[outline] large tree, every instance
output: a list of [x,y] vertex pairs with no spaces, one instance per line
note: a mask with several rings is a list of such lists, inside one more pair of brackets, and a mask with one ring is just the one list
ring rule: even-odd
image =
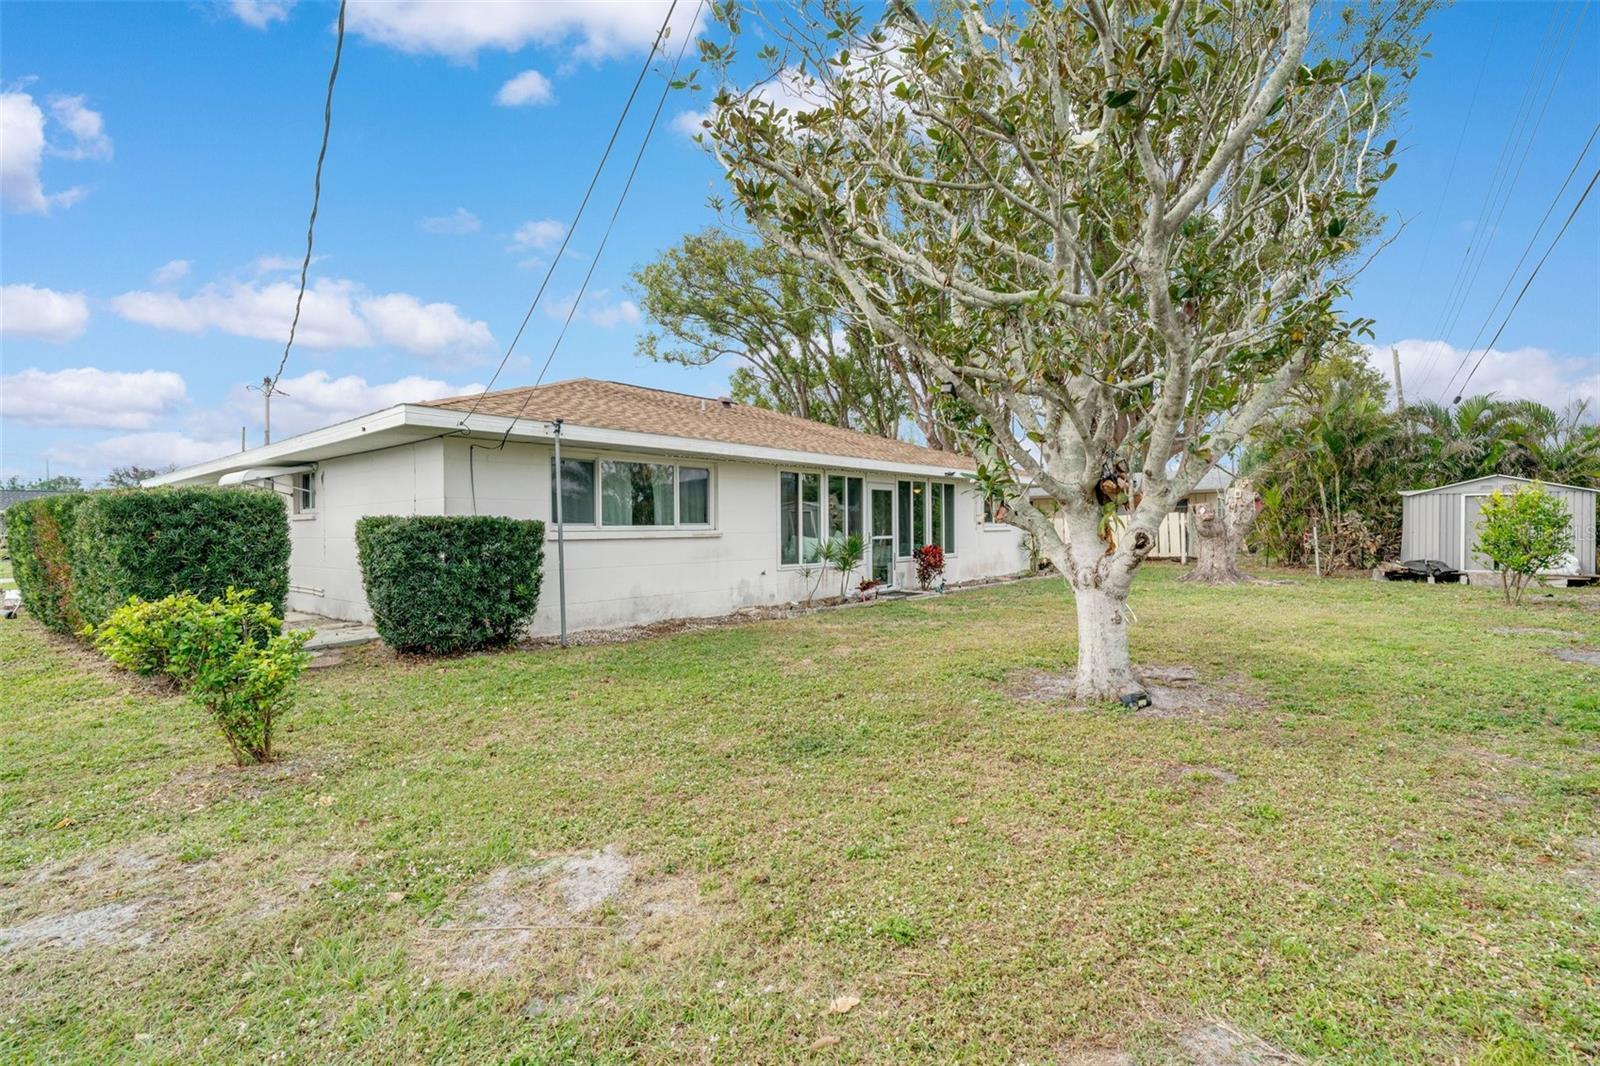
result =
[[[1008,520],[1029,532],[1072,585],[1078,613],[1077,689],[1082,697],[1113,697],[1140,687],[1129,658],[1126,602],[1136,570],[1154,545],[1159,521],[1217,459],[1235,448],[1323,352],[1366,325],[1337,310],[1379,225],[1372,197],[1394,168],[1388,130],[1418,54],[1415,5],[1339,6],[1313,24],[1310,0],[1086,0],[1055,4],[954,3],[928,19],[898,2],[872,27],[855,7],[829,0],[768,29],[769,83],[719,92],[707,130],[740,207],[766,241],[823,268],[850,300],[858,319],[943,390],[946,419],[970,439],[985,490],[1006,500]],[[744,13],[722,5],[730,43],[702,47],[728,80]],[[1029,500],[1029,488],[1044,489],[1064,514],[1066,536]],[[1126,532],[1114,533],[1117,508],[1127,507]]]
[[638,340],[639,356],[696,367],[731,358],[741,363],[730,375],[730,387],[736,400],[893,439],[907,420],[934,446],[948,446],[948,434],[932,416],[929,388],[890,346],[879,344],[854,318],[823,270],[774,246],[748,243],[716,227],[691,235],[633,274],[633,289],[653,327]]

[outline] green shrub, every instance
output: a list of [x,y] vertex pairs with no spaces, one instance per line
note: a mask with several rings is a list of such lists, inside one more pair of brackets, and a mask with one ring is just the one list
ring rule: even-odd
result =
[[289,545],[287,510],[282,497],[272,492],[232,488],[187,487],[92,494],[73,529],[71,551],[75,583],[74,605],[84,621],[96,625],[133,596],[154,599],[187,590],[204,601],[221,596],[230,588],[252,589],[275,612],[281,613],[287,593]]
[[1572,516],[1559,498],[1544,491],[1537,481],[1508,494],[1495,489],[1484,502],[1475,550],[1491,559],[1501,573],[1504,597],[1507,604],[1519,603],[1523,591],[1538,574],[1559,565],[1573,550]]
[[309,630],[285,632],[269,604],[257,601],[253,592],[229,589],[223,597],[205,601],[187,592],[148,602],[135,597],[91,630],[96,646],[118,665],[145,675],[162,674],[175,680],[215,721],[239,764],[271,761],[274,722],[292,703],[292,686],[310,659],[303,647],[312,634]]
[[489,516],[370,516],[356,522],[356,538],[365,591],[379,633],[386,643],[400,650],[449,653],[511,642],[528,624],[536,611],[542,579],[544,523]]
[[62,633],[74,633],[83,625],[83,619],[75,604],[75,579],[69,552],[78,511],[91,497],[86,494],[73,493],[28,500],[14,505],[6,511],[7,536],[14,572],[26,609],[47,627]]

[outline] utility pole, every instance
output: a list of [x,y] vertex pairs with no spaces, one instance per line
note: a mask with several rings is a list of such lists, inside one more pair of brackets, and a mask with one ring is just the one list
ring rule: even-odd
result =
[[1405,410],[1405,404],[1401,374],[1401,367],[1400,358],[1397,346],[1392,346],[1391,350],[1397,401],[1397,413],[1403,415]]
[[563,478],[562,474],[561,441],[562,419],[557,419],[553,421],[555,482],[554,492],[558,550],[558,579],[560,626],[560,647],[568,647],[564,554]]
[[271,425],[270,421],[271,399],[274,394],[288,396],[285,392],[275,386],[271,377],[263,376],[260,386],[252,385],[246,386],[247,390],[261,392],[263,396],[264,411],[263,430],[263,446],[271,443]]

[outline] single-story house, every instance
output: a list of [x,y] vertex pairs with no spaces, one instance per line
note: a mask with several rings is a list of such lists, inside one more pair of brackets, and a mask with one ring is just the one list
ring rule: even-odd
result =
[[[568,623],[572,629],[616,627],[665,619],[726,614],[740,608],[804,600],[815,585],[822,546],[834,534],[860,534],[869,546],[858,576],[915,588],[914,547],[936,543],[946,551],[946,583],[1016,575],[1029,565],[1020,531],[986,521],[969,457],[838,428],[751,406],[607,381],[582,379],[392,407],[352,420],[158,476],[146,485],[243,484],[271,488],[288,496],[291,518],[290,609],[355,621],[369,621],[353,531],[359,517],[385,514],[492,514],[547,522],[545,590],[532,631],[550,634],[558,629],[554,504],[555,435],[560,434]],[[830,569],[816,595],[838,595],[841,577]]]
[[[1493,563],[1475,551],[1483,501],[1495,490],[1510,492],[1533,482],[1526,478],[1504,475],[1491,475],[1426,489],[1402,491],[1402,524],[1401,561],[1437,560],[1452,569],[1469,573],[1492,573]],[[1596,508],[1600,490],[1579,486],[1544,483],[1543,488],[1561,501],[1572,517],[1574,550],[1568,559],[1547,574],[1556,577],[1590,577],[1596,573]]]

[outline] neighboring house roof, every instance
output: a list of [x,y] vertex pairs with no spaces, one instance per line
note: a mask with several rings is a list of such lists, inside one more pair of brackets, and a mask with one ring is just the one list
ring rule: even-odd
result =
[[562,419],[562,439],[570,446],[625,449],[801,465],[828,465],[930,476],[975,470],[974,460],[959,454],[869,435],[746,405],[617,383],[583,379],[536,387],[457,397],[416,404],[399,404],[361,417],[166,473],[143,483],[148,486],[211,482],[237,471],[317,461],[448,437],[545,442],[553,437],[552,421]]
[[1530,484],[1537,482],[1552,487],[1582,492],[1600,493],[1600,488],[1567,484],[1512,475],[1491,474],[1422,489],[1401,490],[1399,495],[1406,496],[1429,493],[1490,480],[1507,480]]
[[1234,481],[1234,476],[1219,466],[1214,466],[1204,474],[1190,492],[1222,492],[1227,490]]
[[602,380],[577,379],[540,386],[506,389],[479,396],[471,395],[429,401],[421,406],[442,408],[545,421],[560,419],[576,425],[781,449],[814,454],[926,465],[939,464],[962,470],[975,470],[975,462],[962,455],[850,430],[754,406]]

